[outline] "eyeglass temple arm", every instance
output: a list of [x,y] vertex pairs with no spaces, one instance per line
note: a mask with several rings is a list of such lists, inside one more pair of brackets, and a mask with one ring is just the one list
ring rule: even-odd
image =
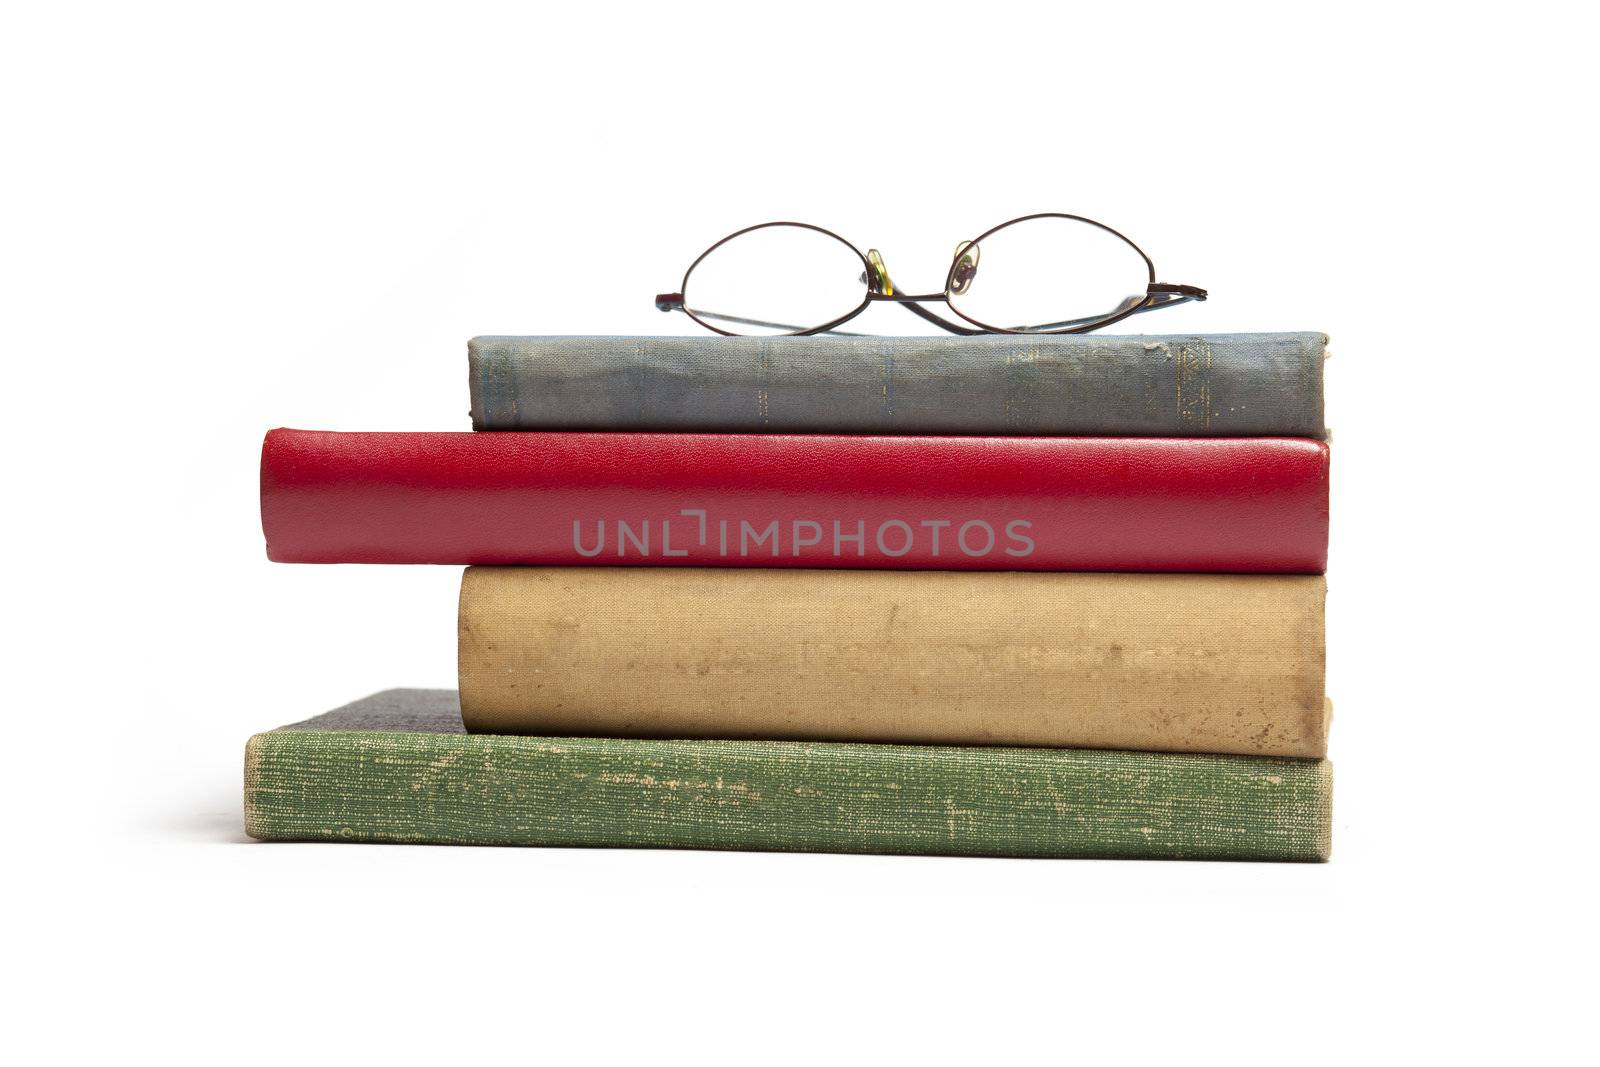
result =
[[[753,326],[799,334],[805,332],[807,328],[796,325],[772,322],[712,312],[696,309],[694,313],[696,317],[738,325]],[[677,311],[686,311],[681,294],[658,294],[655,299],[657,309],[664,312]],[[863,336],[843,331],[830,330],[821,332],[841,336]]]
[[908,302],[897,302],[901,306],[927,321],[953,334],[967,336],[976,336],[986,332],[957,325],[946,320],[925,308],[920,303]]
[[[803,332],[807,328],[791,324],[779,323],[736,316],[696,309],[695,313],[697,317],[738,325],[754,326],[797,333]],[[983,331],[965,328],[949,322],[914,303],[901,303],[905,307],[921,317],[950,332],[961,335],[973,336],[980,335]],[[676,311],[687,311],[680,293],[657,294],[654,302],[657,309],[664,312]],[[838,330],[818,331],[839,336],[856,336],[860,335]]]
[[[1100,315],[1016,328],[1023,331],[1048,331],[1102,321],[1111,316],[1129,316],[1192,301],[1203,301],[1207,299],[1207,290],[1192,286],[1166,283],[1150,283],[1145,296],[1133,296],[1126,299],[1107,315]],[[1132,306],[1137,303],[1142,306]]]

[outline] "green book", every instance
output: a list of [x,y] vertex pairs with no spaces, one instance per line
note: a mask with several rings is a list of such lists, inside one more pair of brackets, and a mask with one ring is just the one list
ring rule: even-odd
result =
[[246,749],[245,812],[247,833],[262,840],[722,849],[1039,857],[1093,857],[1300,861],[1325,861],[1329,854],[1331,765],[1325,760],[1070,749],[922,746],[824,742],[685,740],[503,736],[464,733],[455,691],[398,689],[382,692],[327,714],[250,738]]

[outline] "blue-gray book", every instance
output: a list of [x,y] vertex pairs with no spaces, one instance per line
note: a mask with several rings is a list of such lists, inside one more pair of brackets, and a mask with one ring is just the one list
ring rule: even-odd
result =
[[998,435],[1294,436],[1322,438],[1325,334],[1307,332],[1209,335],[898,337],[478,337],[468,343],[473,425],[476,430],[541,430]]

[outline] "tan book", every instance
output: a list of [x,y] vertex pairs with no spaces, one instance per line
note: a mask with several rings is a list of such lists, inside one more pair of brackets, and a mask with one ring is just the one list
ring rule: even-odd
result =
[[1020,745],[1324,757],[1328,719],[1324,691],[1323,577],[1275,576],[741,569],[471,567],[463,576],[459,623],[460,700],[465,724],[471,731],[552,735],[852,740],[962,745]]

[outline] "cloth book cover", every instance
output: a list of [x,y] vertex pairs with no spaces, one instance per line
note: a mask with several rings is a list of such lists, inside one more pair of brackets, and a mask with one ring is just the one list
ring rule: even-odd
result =
[[1325,442],[1304,438],[961,437],[547,432],[462,433],[339,433],[282,429],[268,432],[261,459],[261,509],[268,556],[283,562],[614,565],[725,567],[1279,573],[1321,573],[1327,556],[1329,451]]
[[468,569],[463,576],[459,616],[459,688],[467,728],[494,733],[845,740],[1132,749],[1316,757],[1326,754],[1328,711],[1324,697],[1323,578],[1287,576],[515,567]]
[[1319,333],[1264,333],[1203,336],[1100,335],[931,337],[478,337],[468,344],[473,425],[478,430],[594,430],[947,435],[1323,436],[1323,370],[1327,338]]
[[1325,760],[1059,749],[935,747],[778,741],[626,739],[468,735],[452,691],[390,690],[321,717],[251,737],[245,757],[245,830],[261,840],[721,849],[1038,857],[1323,861],[1330,851],[1331,767]]

